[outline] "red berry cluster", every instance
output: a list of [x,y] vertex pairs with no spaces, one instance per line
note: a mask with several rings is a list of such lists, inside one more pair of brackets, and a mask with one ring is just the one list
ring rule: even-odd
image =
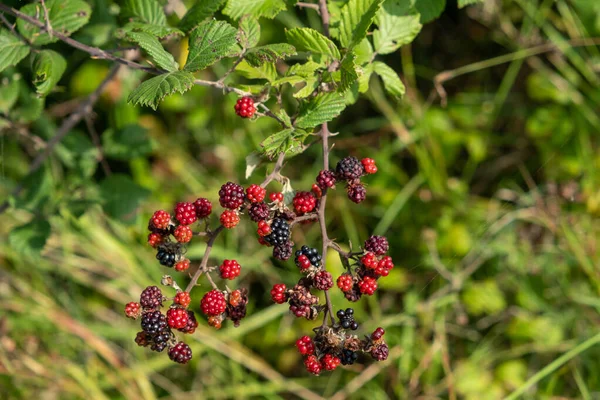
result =
[[256,108],[253,101],[251,97],[243,97],[238,100],[234,108],[237,115],[243,118],[251,118],[254,114],[256,112]]

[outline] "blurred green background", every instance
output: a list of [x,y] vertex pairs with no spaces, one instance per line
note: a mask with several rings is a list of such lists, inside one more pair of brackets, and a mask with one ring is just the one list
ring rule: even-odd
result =
[[[245,179],[246,159],[277,126],[270,118],[247,122],[234,115],[236,96],[201,87],[165,100],[156,112],[126,104],[126,97],[144,74],[123,68],[97,104],[90,124],[79,123],[35,174],[27,176],[28,165],[80,100],[95,89],[111,66],[59,43],[52,46],[70,61],[59,91],[47,97],[45,106],[26,96],[27,68],[11,69],[0,83],[0,110],[10,93],[19,95],[19,112],[0,115],[0,196],[11,201],[0,221],[0,397],[14,399],[148,399],[211,398],[501,399],[526,386],[526,381],[542,370],[522,399],[598,399],[600,395],[600,346],[587,346],[599,342],[600,240],[600,3],[589,0],[491,0],[462,10],[449,0],[439,19],[425,25],[415,42],[386,57],[407,86],[407,96],[399,103],[388,98],[376,79],[366,95],[329,126],[335,133],[332,162],[348,155],[375,158],[380,171],[368,179],[368,198],[359,206],[348,201],[341,186],[329,198],[327,214],[330,236],[342,244],[358,246],[372,233],[387,235],[396,267],[375,295],[354,305],[365,334],[383,325],[392,354],[387,362],[359,364],[315,377],[307,375],[293,343],[317,324],[292,317],[285,306],[272,305],[268,292],[273,283],[293,284],[299,276],[292,262],[278,262],[254,238],[255,226],[247,221],[218,239],[212,254],[213,262],[235,257],[242,266],[242,276],[233,284],[250,289],[249,315],[237,329],[228,323],[218,332],[201,320],[197,333],[186,338],[195,355],[187,366],[174,365],[167,357],[136,346],[133,340],[139,324],[123,317],[123,304],[137,299],[142,288],[158,282],[165,271],[154,259],[154,250],[145,244],[147,220],[153,211],[202,196],[217,200],[220,185],[230,179],[243,185],[260,182],[271,166],[263,162],[249,179]],[[308,190],[320,168],[320,150],[315,147],[287,161],[283,170],[295,189]],[[313,10],[290,9],[273,20],[261,19],[264,43],[278,40],[284,28],[310,26],[319,29],[320,20]],[[92,23],[74,37],[101,47],[110,46],[112,3],[96,0]],[[302,225],[292,235],[296,244],[319,244],[318,226]],[[226,72],[231,62],[224,61],[201,78],[215,80]],[[205,245],[197,240],[187,251],[193,262],[199,261]],[[336,277],[343,269],[336,254],[327,254],[329,267]],[[332,292],[335,308],[350,306],[336,288]],[[206,281],[196,292],[192,305],[197,312]],[[20,182],[26,189],[15,199],[9,195]],[[175,54],[185,51],[174,41],[169,49]]]

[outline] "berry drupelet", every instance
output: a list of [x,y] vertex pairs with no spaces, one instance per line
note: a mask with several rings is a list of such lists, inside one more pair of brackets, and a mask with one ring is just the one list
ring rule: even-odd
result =
[[184,259],[177,262],[174,267],[176,271],[181,272],[185,271],[189,268],[190,264],[190,260],[188,259]]
[[185,225],[181,225],[176,228],[175,229],[173,235],[178,242],[181,243],[187,243],[192,240],[193,233],[190,227]]
[[192,351],[190,347],[186,344],[182,342],[178,342],[177,344],[169,349],[168,355],[171,360],[181,364],[185,364],[191,360],[192,356]]
[[359,289],[362,294],[371,295],[373,295],[377,288],[378,287],[377,282],[375,279],[369,276],[364,276],[362,280],[358,282]]
[[337,282],[336,282],[338,287],[341,291],[346,293],[351,291],[354,285],[354,282],[352,276],[348,274],[343,274],[338,277]]
[[246,96],[238,99],[234,108],[237,115],[243,118],[251,118],[254,114],[256,112],[256,108],[253,101],[251,97]]
[[196,211],[194,204],[187,202],[180,202],[176,204],[175,210],[176,218],[181,225],[190,225],[197,220]]
[[359,160],[352,156],[341,159],[336,166],[336,170],[337,178],[341,180],[353,181],[360,178],[365,172],[363,165]]
[[136,302],[130,302],[126,304],[125,309],[125,315],[129,318],[133,319],[137,319],[141,314],[141,307],[140,303]]
[[164,239],[162,235],[161,235],[157,233],[153,232],[148,235],[148,243],[151,247],[155,248],[162,243],[163,243]]
[[225,311],[227,303],[224,296],[222,292],[213,289],[204,295],[201,301],[201,308],[204,314],[211,316],[215,316],[221,314]]
[[319,361],[315,355],[308,355],[304,360],[304,364],[307,371],[315,375],[319,375],[321,371],[321,365]]
[[385,255],[389,250],[389,244],[387,238],[383,236],[373,235],[367,239],[364,244],[364,249],[369,252],[371,252],[378,256]]
[[228,279],[231,280],[236,278],[240,274],[241,268],[240,264],[235,260],[224,260],[222,264],[221,264],[219,268],[220,272],[220,276],[224,279]]
[[227,182],[227,183],[223,185],[219,191],[219,201],[221,206],[230,210],[234,210],[240,207],[244,202],[245,196],[243,187],[235,183],[231,182]]
[[211,214],[212,210],[212,204],[208,199],[204,198],[199,198],[192,204],[194,204],[196,215],[198,219],[201,219],[206,218]]
[[151,222],[152,226],[158,229],[167,229],[169,226],[171,219],[171,217],[169,213],[163,210],[157,210],[153,215],[150,222]]
[[314,344],[310,337],[308,336],[304,336],[302,337],[296,341],[296,345],[299,352],[303,355],[309,355],[314,354],[315,348]]
[[194,313],[190,310],[187,311],[188,317],[187,325],[185,327],[177,329],[179,330],[179,331],[187,334],[191,334],[195,332],[195,330],[198,326],[198,323]]
[[149,286],[144,289],[141,294],[139,304],[146,310],[152,310],[157,309],[161,307],[164,299],[161,290],[156,286]]

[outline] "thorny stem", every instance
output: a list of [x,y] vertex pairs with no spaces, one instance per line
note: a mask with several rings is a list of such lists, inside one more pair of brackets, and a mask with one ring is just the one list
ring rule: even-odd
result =
[[210,276],[210,274],[206,271],[209,258],[214,242],[219,234],[225,227],[221,224],[215,231],[211,233],[203,256],[200,264],[197,270],[192,277],[185,290],[186,292],[190,293],[192,288],[196,285],[198,280],[202,274],[206,272],[207,279],[208,279],[214,289],[218,290],[218,288]]

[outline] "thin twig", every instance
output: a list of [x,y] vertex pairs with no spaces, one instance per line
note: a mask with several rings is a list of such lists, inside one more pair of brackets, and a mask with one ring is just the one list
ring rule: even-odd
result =
[[285,157],[285,153],[280,153],[276,162],[273,170],[265,179],[261,184],[260,187],[265,188],[268,184],[274,180],[278,179],[281,177],[280,172],[283,166],[283,164]]
[[320,12],[320,5],[318,4],[309,3],[303,2],[299,2],[294,5],[300,8],[307,8],[316,10],[319,14]]
[[[52,152],[55,146],[92,110],[92,106],[96,103],[102,93],[111,80],[116,76],[120,68],[119,63],[110,70],[108,74],[96,89],[87,98],[68,118],[64,120],[54,136],[48,141],[44,150],[38,154],[29,167],[28,176],[37,171]],[[12,192],[13,197],[18,195],[24,188],[22,182]],[[9,206],[9,202],[5,201],[0,207],[0,213],[4,212]]]
[[50,23],[49,13],[45,3],[45,0],[39,0],[41,1],[41,5],[44,12],[45,25],[45,29],[48,34],[51,39],[53,35],[53,33],[52,27]]
[[[197,270],[192,277],[185,290],[185,291],[189,293],[193,287],[197,284],[198,280],[202,274],[206,271],[210,254],[214,243],[216,239],[220,232],[224,229],[224,225],[220,225],[215,231],[211,233],[210,237],[207,243],[207,247],[206,248],[200,264]],[[214,289],[218,289],[208,274],[206,275]]]
[[330,15],[327,6],[327,1],[325,0],[319,0],[319,12],[322,20],[323,28],[325,36],[329,37],[330,35],[329,27],[330,21]]

